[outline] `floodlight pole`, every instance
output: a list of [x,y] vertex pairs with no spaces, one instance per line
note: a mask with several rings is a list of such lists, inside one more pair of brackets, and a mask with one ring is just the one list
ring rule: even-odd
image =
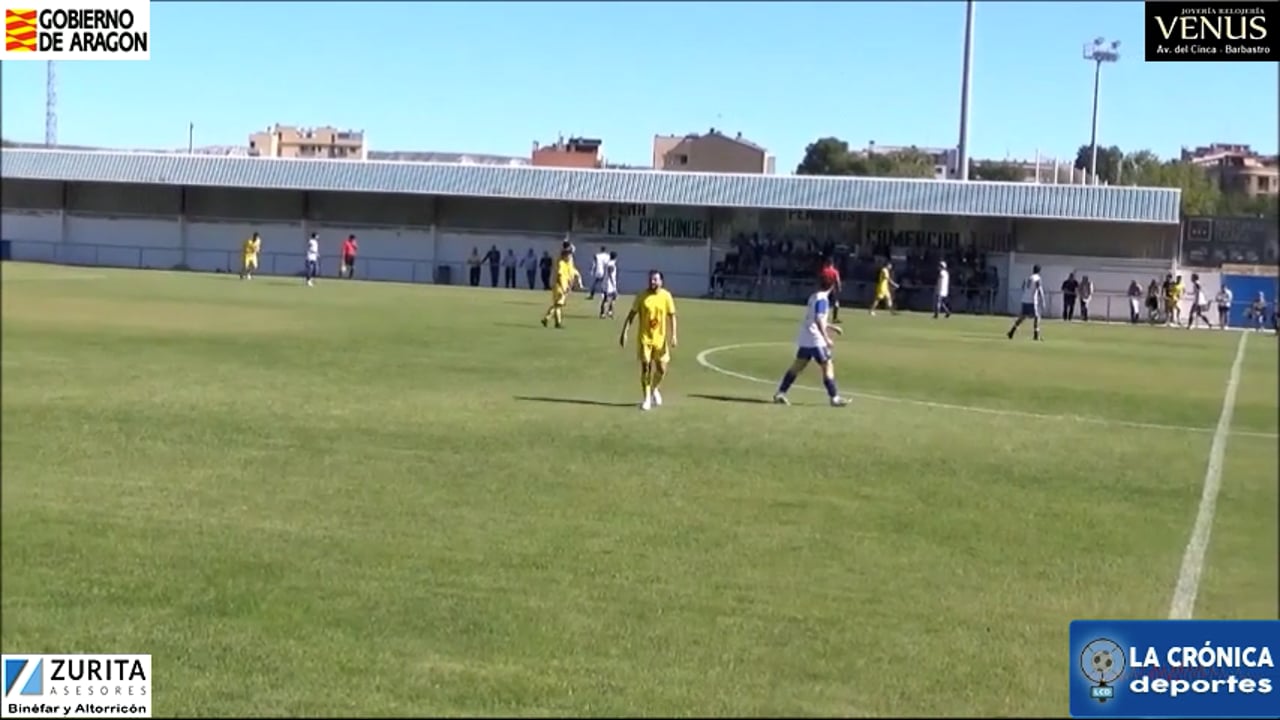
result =
[[962,79],[962,90],[958,153],[958,180],[967,181],[970,173],[969,150],[969,120],[971,100],[974,21],[975,13],[975,0],[966,0],[966,14]]
[[1109,48],[1103,46],[1106,41],[1099,37],[1091,44],[1084,45],[1083,58],[1095,63],[1095,74],[1093,90],[1092,116],[1091,127],[1091,151],[1090,172],[1093,184],[1098,184],[1097,165],[1098,149],[1097,138],[1099,110],[1101,66],[1105,62],[1117,62],[1119,58],[1118,47],[1120,42],[1112,42]]

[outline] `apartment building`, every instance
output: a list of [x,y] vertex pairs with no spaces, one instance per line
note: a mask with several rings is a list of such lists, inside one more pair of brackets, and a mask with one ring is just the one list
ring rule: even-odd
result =
[[879,145],[872,141],[861,151],[864,156],[890,154],[906,152],[920,152],[932,158],[935,180],[959,179],[959,156],[957,148],[937,148],[910,146]]
[[1275,155],[1268,156],[1259,154],[1246,144],[1213,143],[1207,146],[1200,146],[1193,149],[1182,148],[1181,161],[1201,166],[1222,192],[1241,193],[1250,197],[1280,194],[1280,169]]
[[706,134],[668,135],[655,135],[653,142],[653,169],[675,171],[768,174],[775,173],[775,158],[763,147],[743,138],[741,132],[731,137],[712,128]]
[[264,157],[344,159],[367,160],[367,148],[363,131],[343,130],[328,126],[311,128],[277,125],[269,126],[265,131],[253,133],[249,136],[249,155]]
[[578,137],[571,137],[567,139],[560,137],[556,142],[544,146],[534,141],[530,159],[533,166],[540,167],[555,167],[589,169],[601,168],[603,161],[600,153],[602,141],[598,139]]

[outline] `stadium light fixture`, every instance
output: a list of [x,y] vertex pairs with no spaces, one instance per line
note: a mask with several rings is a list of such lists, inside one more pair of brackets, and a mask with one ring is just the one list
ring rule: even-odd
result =
[[1091,151],[1090,172],[1093,184],[1097,184],[1098,180],[1097,171],[1097,157],[1098,153],[1097,136],[1099,108],[1100,82],[1101,68],[1104,63],[1116,63],[1120,58],[1119,48],[1121,41],[1113,41],[1109,43],[1102,37],[1097,37],[1090,43],[1085,43],[1083,51],[1083,58],[1095,64],[1095,75],[1093,93],[1091,137],[1090,147]]
[[969,178],[969,134],[972,76],[974,20],[975,12],[975,0],[967,0],[966,5],[966,19],[965,24],[961,95],[961,110],[958,147],[957,146],[958,179],[966,182]]

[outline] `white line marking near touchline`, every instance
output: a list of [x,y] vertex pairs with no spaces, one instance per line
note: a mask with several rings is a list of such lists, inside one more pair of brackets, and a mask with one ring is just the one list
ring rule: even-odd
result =
[[1224,456],[1240,380],[1241,369],[1249,333],[1243,333],[1238,344],[1236,354],[1230,369],[1220,415],[1213,436],[1202,493],[1192,533],[1185,550],[1169,614],[1170,619],[1192,619],[1209,543],[1218,494],[1221,487]]
[[[1205,433],[1216,431],[1212,428],[1171,425],[1082,416],[1045,414],[1017,410],[953,404],[865,393],[842,391],[842,395],[876,401],[982,414],[1054,421],[1070,421],[1108,426],[1156,430]],[[775,385],[776,381],[757,377],[733,371],[716,365],[708,359],[711,355],[738,349],[781,346],[790,343],[762,342],[729,345],[709,348],[698,353],[695,361],[703,367],[719,374],[759,384]],[[1272,439],[1277,437],[1277,433],[1234,431],[1234,435]],[[814,391],[826,391],[821,388],[796,384],[792,387]]]

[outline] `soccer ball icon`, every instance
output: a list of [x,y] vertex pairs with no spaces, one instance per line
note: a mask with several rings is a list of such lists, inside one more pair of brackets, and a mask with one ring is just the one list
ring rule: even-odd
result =
[[1125,670],[1125,659],[1123,649],[1114,641],[1104,638],[1092,640],[1084,649],[1080,658],[1080,668],[1084,676],[1093,683],[1100,684],[1109,684],[1122,676]]

